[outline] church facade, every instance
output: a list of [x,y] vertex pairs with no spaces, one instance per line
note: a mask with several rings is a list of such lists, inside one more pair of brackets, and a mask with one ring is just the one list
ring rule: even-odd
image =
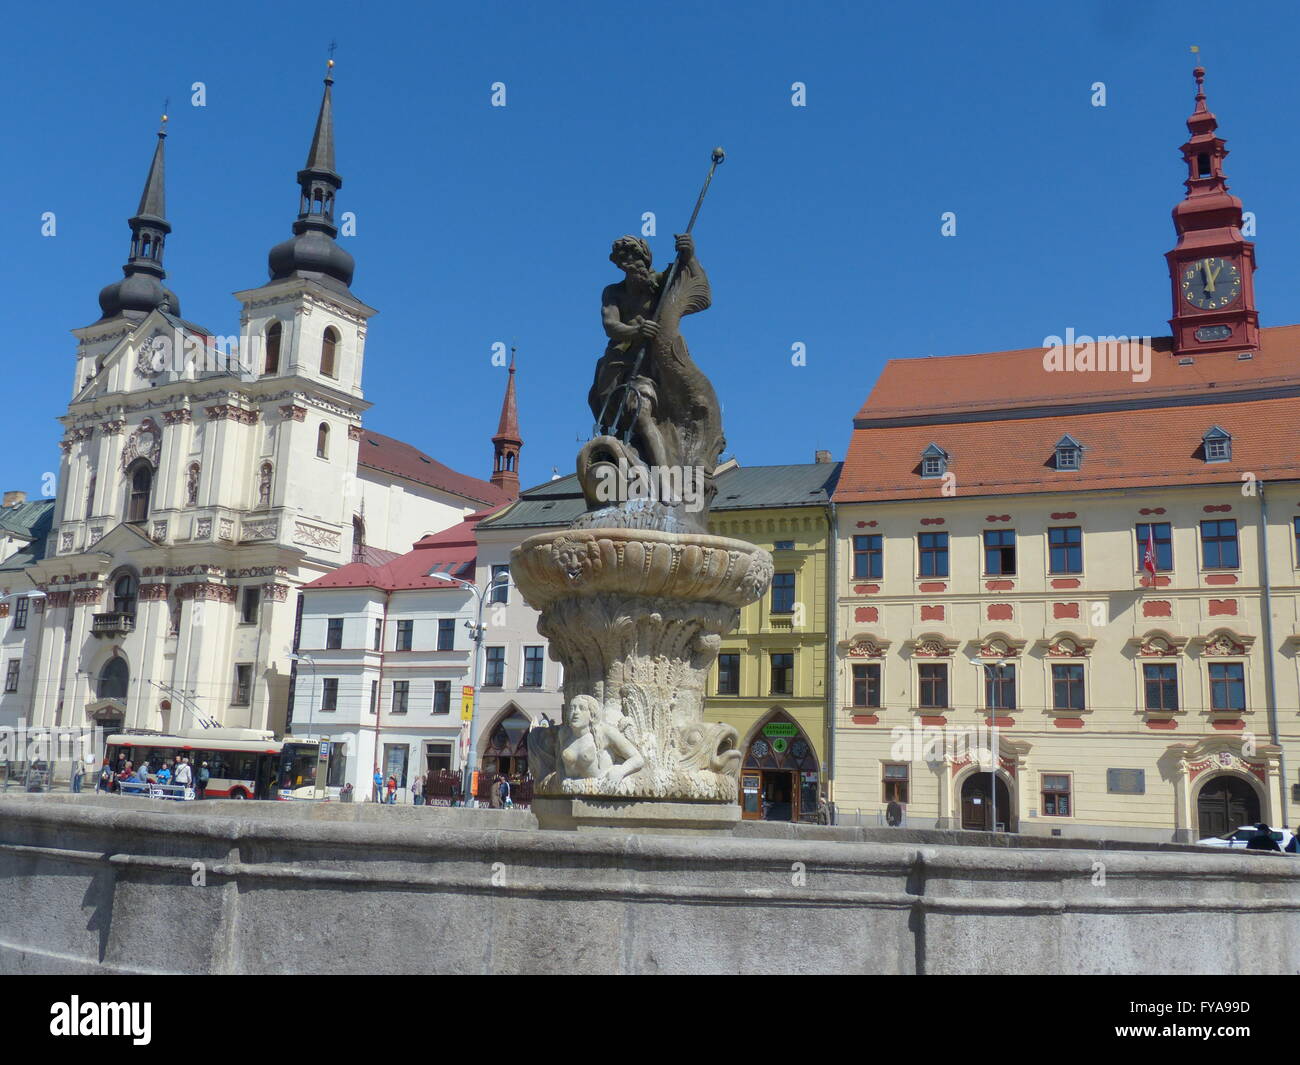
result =
[[130,220],[131,244],[123,278],[101,291],[99,320],[78,330],[71,399],[63,416],[58,491],[47,539],[0,562],[6,684],[0,699],[0,723],[172,731],[200,727],[204,722],[282,732],[290,709],[299,587],[351,561],[389,558],[481,509],[509,501],[508,489],[449,469],[410,446],[364,428],[363,380],[368,322],[376,311],[352,293],[353,259],[338,243],[336,197],[344,182],[335,168],[331,76],[327,76],[307,162],[298,174],[299,208],[291,237],[270,250],[268,282],[236,293],[241,312],[237,346],[183,317],[178,296],[165,285],[164,252],[172,230],[165,213],[164,129],[160,133],[138,209]]

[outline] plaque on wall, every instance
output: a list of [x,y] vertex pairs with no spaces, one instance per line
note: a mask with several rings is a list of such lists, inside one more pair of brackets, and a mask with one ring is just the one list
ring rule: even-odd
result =
[[1145,794],[1145,769],[1107,769],[1107,789],[1109,794],[1123,794],[1140,795]]
[[1215,341],[1227,339],[1231,334],[1231,328],[1225,325],[1204,326],[1195,330],[1195,336],[1198,341],[1205,342]]

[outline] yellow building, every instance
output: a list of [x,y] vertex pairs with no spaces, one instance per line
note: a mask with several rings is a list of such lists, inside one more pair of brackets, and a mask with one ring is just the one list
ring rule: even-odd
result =
[[742,815],[749,819],[815,820],[825,787],[830,738],[827,728],[829,624],[828,575],[833,544],[830,498],[840,466],[822,451],[816,464],[731,468],[718,475],[719,490],[710,513],[709,529],[713,534],[746,540],[770,551],[774,562],[773,586],[761,600],[741,609],[738,629],[724,638],[705,702],[705,719],[725,721],[738,729],[744,754],[741,791]]

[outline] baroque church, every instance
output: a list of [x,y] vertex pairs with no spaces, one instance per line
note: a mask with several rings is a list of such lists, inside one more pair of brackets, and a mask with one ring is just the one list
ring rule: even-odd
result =
[[215,333],[183,318],[179,296],[165,285],[164,256],[170,233],[164,190],[165,117],[135,216],[123,278],[100,291],[100,318],[72,332],[78,341],[71,399],[63,416],[59,484],[47,535],[0,562],[0,650],[5,674],[0,723],[176,732],[210,724],[284,732],[290,706],[301,586],[352,560],[381,564],[469,514],[509,502],[518,493],[519,430],[498,431],[490,481],[455,472],[409,445],[366,429],[362,380],[368,320],[377,312],[351,292],[355,260],[337,241],[336,198],[344,183],[336,166],[330,69],[306,163],[298,173],[299,207],[291,236],[268,253],[269,281],[236,293],[241,311],[237,353],[221,351]]

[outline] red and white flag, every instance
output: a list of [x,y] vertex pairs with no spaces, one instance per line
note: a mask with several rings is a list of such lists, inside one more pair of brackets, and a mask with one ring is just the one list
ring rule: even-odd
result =
[[1156,579],[1157,570],[1156,555],[1156,551],[1153,526],[1148,526],[1148,538],[1145,549],[1143,564],[1143,568],[1149,572],[1151,576],[1153,586]]

